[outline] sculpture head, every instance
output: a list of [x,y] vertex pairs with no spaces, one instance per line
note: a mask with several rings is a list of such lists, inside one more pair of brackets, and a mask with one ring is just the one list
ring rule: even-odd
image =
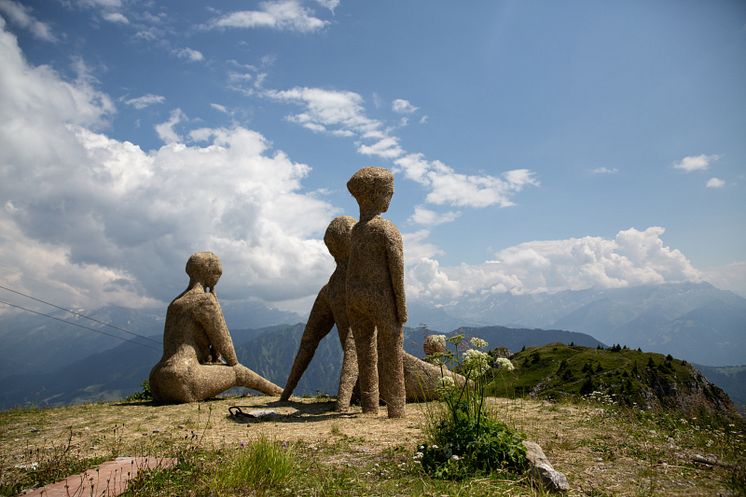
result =
[[388,169],[381,167],[366,167],[357,171],[347,183],[347,187],[350,192],[357,201],[362,210],[371,210],[377,213],[387,212],[394,190],[394,180],[393,175]]
[[186,266],[186,272],[190,278],[190,286],[198,282],[208,288],[213,288],[217,283],[222,274],[222,265],[218,257],[210,251],[193,253],[188,260]]
[[330,253],[338,263],[347,261],[349,254],[351,231],[357,220],[349,216],[340,216],[333,219],[326,230],[324,237],[324,241]]

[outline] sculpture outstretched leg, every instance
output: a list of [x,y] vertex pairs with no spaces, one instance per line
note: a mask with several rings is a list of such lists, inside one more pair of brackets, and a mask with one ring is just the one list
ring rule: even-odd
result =
[[314,303],[307,323],[302,336],[300,346],[284,389],[281,394],[280,401],[287,401],[292,394],[300,379],[310,363],[321,340],[327,335],[334,325],[334,317],[330,306],[324,294],[325,288],[322,288]]
[[240,364],[238,364],[232,367],[236,373],[236,381],[237,385],[253,389],[261,392],[267,395],[280,395],[282,392],[282,388],[259,375],[247,367]]

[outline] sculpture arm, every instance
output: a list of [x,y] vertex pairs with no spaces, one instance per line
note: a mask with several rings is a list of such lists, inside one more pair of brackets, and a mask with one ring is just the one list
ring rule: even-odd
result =
[[207,334],[212,347],[226,362],[230,366],[238,365],[238,361],[229,331],[220,306],[214,294],[210,293],[203,294],[203,299],[197,307],[195,314],[196,318]]
[[288,400],[313,357],[320,342],[331,330],[335,323],[331,307],[325,294],[326,286],[318,294],[313,306],[303,333],[303,336],[284,390],[281,396],[281,400]]
[[401,236],[397,228],[392,223],[387,231],[387,236],[386,251],[388,267],[391,278],[395,299],[397,318],[398,322],[404,324],[408,319],[407,313],[404,282],[404,265],[403,244]]

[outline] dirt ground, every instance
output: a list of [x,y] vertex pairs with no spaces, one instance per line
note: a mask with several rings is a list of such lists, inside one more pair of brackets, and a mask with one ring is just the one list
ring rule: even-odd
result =
[[[184,405],[158,406],[136,403],[93,404],[54,409],[8,411],[0,414],[0,470],[31,463],[39,453],[69,442],[82,457],[106,456],[112,453],[123,455],[161,455],[176,443],[197,443],[206,449],[240,445],[263,436],[281,442],[302,442],[312,449],[330,444],[342,437],[348,441],[347,453],[333,454],[332,459],[354,464],[356,459],[374,456],[392,447],[410,447],[413,453],[422,440],[426,421],[438,404],[408,404],[406,419],[388,420],[382,408],[379,417],[364,416],[355,406],[347,413],[335,413],[333,400],[310,398],[281,403],[270,397],[240,397]],[[540,444],[556,469],[566,474],[571,486],[570,495],[633,495],[702,496],[730,495],[723,483],[729,474],[727,468],[693,463],[696,455],[710,455],[722,459],[729,450],[717,436],[714,443],[707,445],[707,436],[694,437],[687,433],[661,432],[590,405],[568,405],[528,400],[492,399],[491,409],[497,417]],[[256,422],[238,422],[229,415],[229,406],[242,406],[242,411],[271,410],[280,416]]]

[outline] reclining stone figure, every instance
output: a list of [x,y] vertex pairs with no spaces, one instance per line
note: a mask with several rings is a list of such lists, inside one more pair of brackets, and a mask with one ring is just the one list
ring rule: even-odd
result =
[[186,271],[190,279],[188,288],[173,300],[168,307],[164,328],[163,357],[151,370],[149,381],[154,400],[163,403],[182,403],[200,401],[214,396],[232,387],[246,387],[271,395],[279,395],[282,389],[238,362],[230,334],[214,289],[222,273],[222,267],[219,258],[211,252],[198,252],[191,256],[186,265]]

